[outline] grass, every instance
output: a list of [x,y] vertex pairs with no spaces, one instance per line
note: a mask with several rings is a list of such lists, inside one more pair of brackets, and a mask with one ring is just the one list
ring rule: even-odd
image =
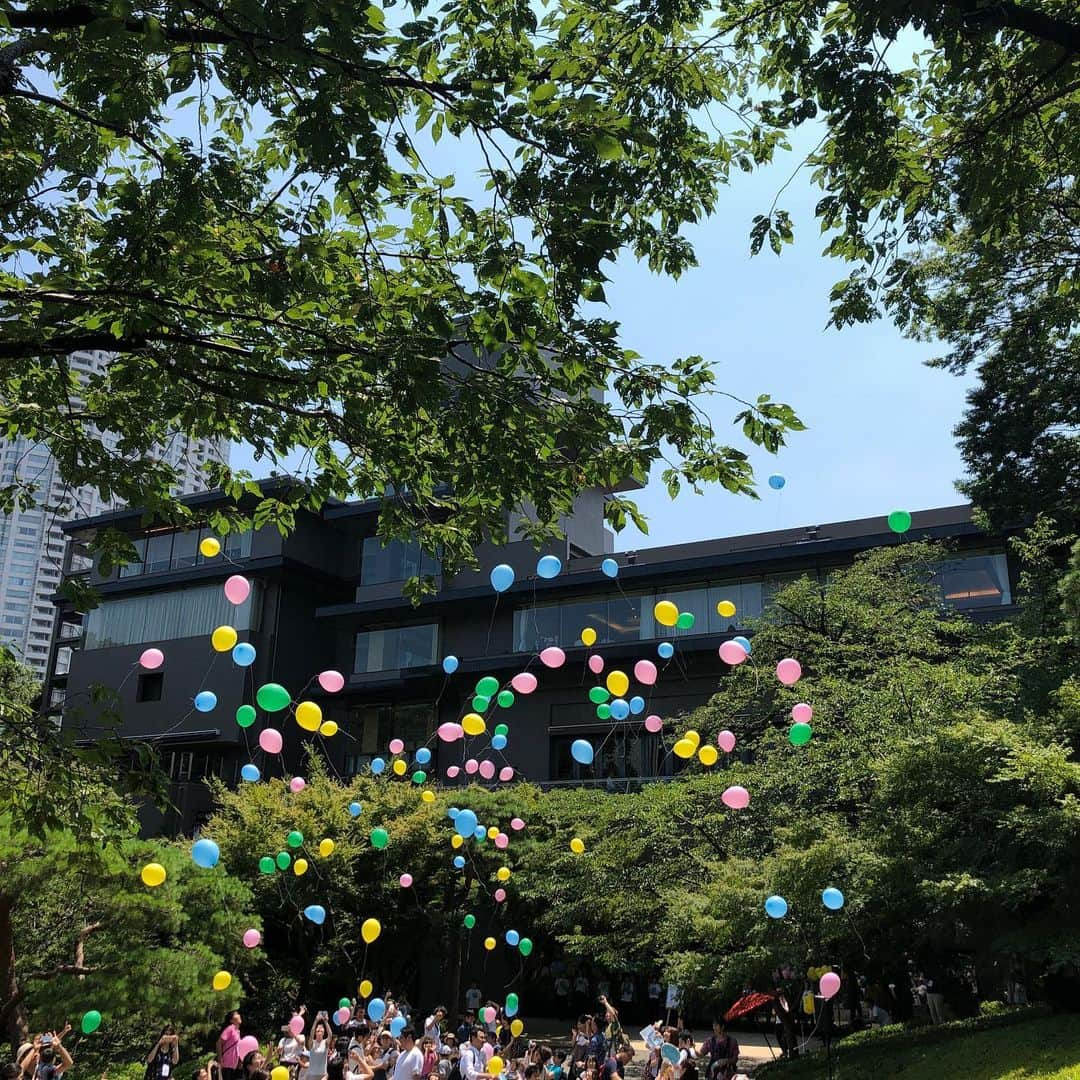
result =
[[[1041,1016],[1040,1018],[982,1031],[972,1031],[957,1024],[955,1033],[939,1032],[941,1037],[926,1041],[907,1031],[899,1031],[833,1052],[833,1080],[883,1080],[894,1077],[966,1080],[1080,1080],[1080,1015]],[[827,1077],[825,1055],[816,1054],[766,1071],[767,1080],[808,1080]]]

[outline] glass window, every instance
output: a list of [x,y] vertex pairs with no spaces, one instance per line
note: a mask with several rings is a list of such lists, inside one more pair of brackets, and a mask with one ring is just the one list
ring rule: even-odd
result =
[[550,645],[558,644],[560,636],[560,605],[549,604],[517,609],[514,614],[514,649],[519,652],[536,652]]
[[580,645],[580,637],[582,629],[588,626],[596,630],[599,642],[603,643],[609,640],[609,603],[604,597],[564,603],[558,605],[559,621],[558,642],[544,642],[550,644],[558,643],[564,646]]
[[154,534],[148,537],[145,562],[145,572],[152,573],[165,571],[170,568],[173,534],[170,532]]
[[692,628],[688,629],[671,628],[666,631],[668,635],[681,636],[708,633],[709,627],[709,591],[706,586],[687,589],[680,589],[663,595],[677,605],[680,614],[687,612],[693,615],[695,620]]
[[[652,601],[651,595],[626,595],[620,593],[609,598],[608,611],[607,641],[615,642],[636,640],[653,636],[650,624],[654,621],[651,617]],[[645,614],[644,622],[642,618],[643,610]]]
[[1011,604],[1011,598],[1007,561],[1004,553],[971,555],[934,564],[931,580],[941,590],[943,602],[962,610],[976,609]]
[[405,704],[385,704],[365,706],[353,711],[347,723],[347,749],[344,761],[345,776],[354,775],[370,764],[371,759],[395,737],[403,739],[408,753],[427,742],[435,726],[435,705],[430,702]]
[[438,655],[438,624],[431,623],[388,628],[357,633],[356,640],[354,671],[361,673],[394,670],[436,664]]
[[122,578],[137,576],[143,572],[143,564],[146,554],[146,537],[134,538],[133,542],[136,552],[136,560],[121,567],[118,575]]
[[362,544],[360,585],[366,586],[404,581],[415,576],[439,575],[441,569],[439,560],[423,552],[417,543],[393,540],[384,545],[380,537],[366,537]]
[[[552,780],[565,782],[586,780],[629,779],[643,779],[672,774],[683,763],[667,754],[660,734],[651,734],[635,725],[611,730],[607,734],[591,733],[558,734],[550,739],[550,776]],[[592,765],[584,767],[574,761],[571,755],[571,745],[576,738],[589,738],[594,745],[595,755]]]
[[163,680],[163,672],[144,672],[139,674],[136,690],[136,702],[145,702],[158,701],[162,700]]
[[[746,628],[749,619],[761,616],[763,608],[763,584],[759,579],[727,582],[710,586],[708,603],[709,627],[711,632],[726,633]],[[735,615],[727,617],[720,615],[716,607],[723,600],[731,601],[737,609]]]
[[199,530],[194,530],[175,533],[173,543],[171,565],[173,569],[181,569],[193,567],[197,564],[198,554]]
[[235,560],[248,558],[251,554],[252,538],[251,530],[238,533],[231,533],[223,539],[223,547],[225,555],[229,558]]

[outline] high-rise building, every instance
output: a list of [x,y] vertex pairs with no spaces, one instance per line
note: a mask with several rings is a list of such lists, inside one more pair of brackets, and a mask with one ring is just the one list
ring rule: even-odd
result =
[[[37,503],[33,508],[0,515],[0,640],[37,673],[45,674],[55,615],[53,597],[60,583],[65,541],[63,526],[67,521],[120,509],[117,500],[106,500],[92,487],[71,488],[63,482],[56,461],[43,443],[21,437],[13,440],[0,439],[0,485],[8,485],[19,479],[37,485]],[[185,496],[205,489],[203,467],[209,460],[228,461],[228,443],[194,439],[178,434],[158,450],[159,456],[176,468],[179,479],[174,492]],[[109,353],[80,351],[69,358],[71,369],[84,377],[96,372],[108,361]],[[116,435],[108,432],[98,433],[106,446],[116,447]]]

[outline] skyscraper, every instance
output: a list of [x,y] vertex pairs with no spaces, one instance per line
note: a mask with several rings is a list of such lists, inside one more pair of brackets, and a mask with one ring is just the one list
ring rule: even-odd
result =
[[[22,437],[12,440],[0,439],[0,485],[8,485],[19,479],[32,482],[37,486],[37,506],[0,515],[0,640],[37,673],[45,674],[55,613],[52,598],[60,583],[65,539],[61,526],[68,520],[93,516],[119,507],[116,500],[106,501],[94,487],[69,488],[61,478],[57,464],[45,445]],[[209,460],[228,461],[228,443],[194,439],[178,434],[159,450],[160,456],[178,471],[177,494],[189,494],[205,489],[202,467]],[[109,353],[80,351],[69,358],[71,369],[85,376],[95,372],[107,362]],[[106,445],[115,446],[116,437],[109,432],[99,433]]]

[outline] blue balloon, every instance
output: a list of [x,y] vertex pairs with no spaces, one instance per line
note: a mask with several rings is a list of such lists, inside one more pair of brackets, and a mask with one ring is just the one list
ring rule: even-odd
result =
[[198,867],[209,869],[217,865],[220,857],[219,847],[214,841],[203,837],[194,843],[191,852],[193,861]]
[[356,801],[354,801],[349,803],[348,810],[349,813],[354,819],[360,816],[362,812],[362,804]]
[[452,861],[452,865],[457,869],[463,869],[465,865],[465,861],[464,857],[460,855],[456,855]]
[[752,651],[751,642],[745,636],[737,636],[731,639],[742,646],[749,656]]
[[374,775],[379,775],[386,769],[386,761],[380,757],[375,757],[371,763],[371,770]]
[[251,762],[241,767],[241,776],[244,781],[255,782],[259,780],[261,775],[259,768]]
[[442,668],[445,674],[449,675],[454,673],[458,669],[459,661],[457,657],[453,655],[447,655],[442,662]]
[[780,474],[771,474],[768,479],[769,487],[775,490],[780,490],[785,486],[786,480],[784,476]]
[[629,707],[631,714],[637,715],[644,711],[645,705],[645,699],[639,695],[634,695],[629,702]]
[[232,654],[233,660],[236,665],[242,667],[248,667],[253,663],[256,657],[256,651],[253,645],[246,642],[242,642],[233,647]]
[[548,554],[541,557],[538,561],[536,570],[539,577],[546,579],[552,579],[558,576],[562,569],[562,562],[557,556]]
[[589,741],[582,739],[577,739],[572,744],[571,749],[571,753],[574,760],[582,764],[587,765],[591,764],[594,758],[594,750],[592,745]]
[[399,1036],[406,1026],[407,1022],[406,1018],[402,1016],[395,1016],[390,1023],[390,1030],[391,1034],[395,1039]]
[[317,925],[322,925],[326,917],[326,910],[320,905],[313,904],[305,908],[303,914],[310,921]]
[[615,559],[611,558],[605,558],[602,562],[600,568],[603,574],[610,578],[616,578],[619,571],[619,565]]
[[[511,929],[511,930],[506,931],[505,938],[506,944],[510,946],[515,947],[519,944],[520,936],[516,930]],[[508,1012],[507,1015],[514,1015]]]
[[765,908],[766,912],[771,918],[780,919],[784,917],[788,911],[788,905],[785,899],[778,895],[774,895],[767,898],[765,902]]
[[674,1065],[678,1065],[680,1058],[680,1052],[678,1047],[665,1042],[661,1048],[661,1056],[663,1060]]
[[482,840],[486,839],[486,828],[481,824],[477,824],[473,833],[474,838],[482,841]]
[[822,894],[822,901],[825,907],[834,911],[840,910],[844,906],[845,900],[843,893],[840,890],[833,887],[829,887],[824,890]]
[[195,708],[200,712],[206,713],[211,711],[217,706],[217,695],[212,691],[207,690],[201,692],[196,695],[194,700]]
[[426,747],[421,747],[416,751],[415,758],[416,762],[421,765],[429,763],[431,760],[432,754],[430,749]]
[[657,647],[657,651],[659,656],[664,659],[669,659],[673,656],[674,650],[674,646],[668,642],[661,642]]
[[454,820],[459,816],[460,810],[456,807],[452,806],[448,808],[447,815],[450,820]]
[[490,582],[493,588],[497,593],[501,593],[507,590],[514,583],[515,575],[513,568],[507,564],[498,564],[490,571]]
[[[619,720],[625,720],[630,714],[630,707],[627,701],[621,698],[615,698],[610,703],[610,714],[612,719]],[[592,760],[592,751],[590,746],[588,762]]]
[[477,826],[477,816],[471,809],[462,809],[457,813],[454,823],[456,832],[464,838],[472,837],[475,833]]
[[501,734],[497,734],[492,737],[491,745],[494,750],[503,750],[507,745],[508,741],[506,736]]
[[369,1000],[367,1007],[367,1015],[372,1021],[377,1023],[382,1020],[386,1010],[385,1002],[380,998],[376,997]]

